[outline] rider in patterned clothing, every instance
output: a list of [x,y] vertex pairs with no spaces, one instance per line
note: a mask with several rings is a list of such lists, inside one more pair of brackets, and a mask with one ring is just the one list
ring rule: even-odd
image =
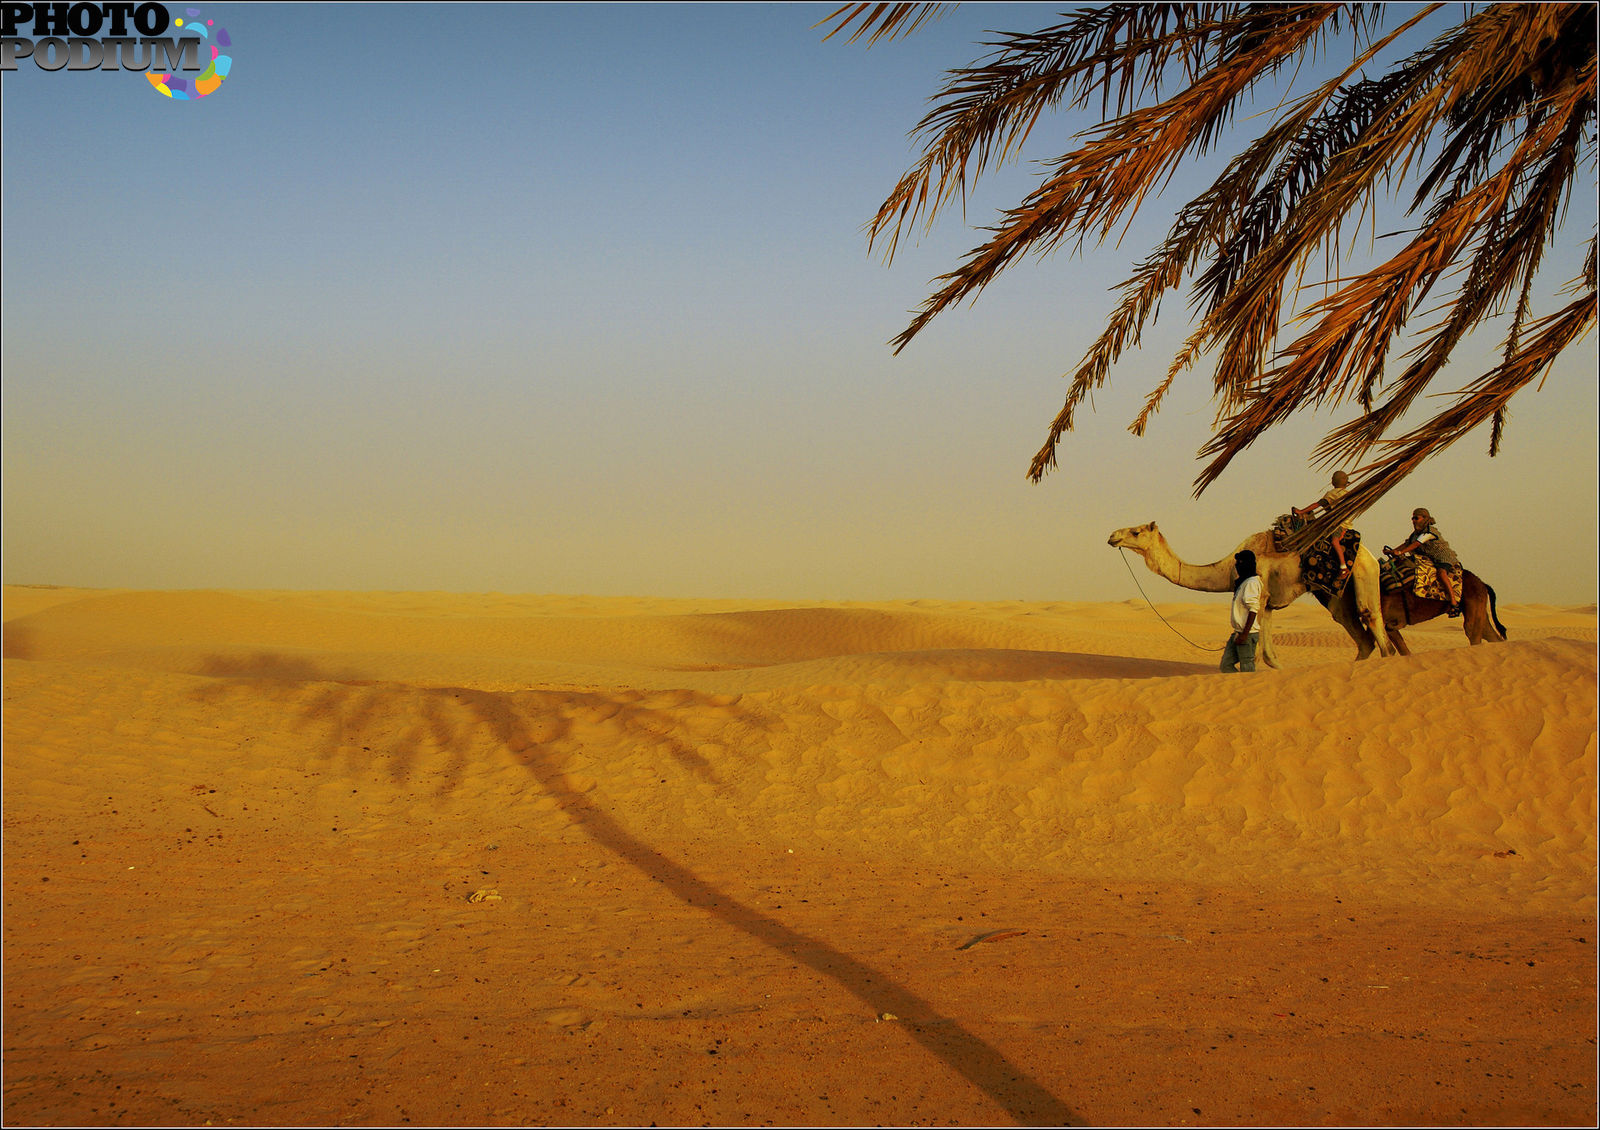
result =
[[[1348,475],[1343,471],[1335,471],[1332,477],[1332,487],[1319,499],[1314,501],[1304,508],[1291,507],[1292,512],[1298,517],[1306,518],[1313,514],[1319,506],[1326,510],[1330,509],[1348,493]],[[1331,535],[1331,541],[1339,566],[1341,581],[1350,571],[1344,554],[1343,535],[1349,524],[1341,522]]]
[[1455,553],[1439,532],[1429,511],[1424,508],[1417,508],[1412,515],[1414,533],[1406,542],[1396,548],[1384,547],[1384,554],[1392,556],[1403,556],[1418,553],[1427,558],[1436,566],[1440,580],[1450,598],[1449,616],[1460,616],[1460,578],[1462,566]]

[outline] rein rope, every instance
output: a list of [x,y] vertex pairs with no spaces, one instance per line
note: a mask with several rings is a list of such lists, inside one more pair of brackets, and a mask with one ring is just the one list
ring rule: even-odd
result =
[[1208,647],[1196,643],[1185,636],[1162,615],[1144,591],[1135,573],[1127,561],[1125,549],[1119,546],[1119,552],[1129,573],[1140,593],[1152,610],[1165,625],[1188,644],[1197,649],[1208,652],[1221,652],[1225,649],[1221,647]]

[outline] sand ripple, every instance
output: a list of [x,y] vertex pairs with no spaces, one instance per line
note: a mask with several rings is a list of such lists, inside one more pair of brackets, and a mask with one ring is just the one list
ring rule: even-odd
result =
[[22,1124],[545,1125],[841,1124],[1586,1124],[1593,1114],[1596,667],[1594,610],[1502,605],[1512,643],[1468,648],[1455,621],[1411,629],[1412,658],[1364,662],[1308,601],[1278,614],[1284,670],[1224,678],[1212,670],[1222,604],[1143,604],[781,603],[394,593],[163,593],[7,588],[4,677],[6,1122]]
[[[1086,874],[1361,890],[1390,896],[1589,906],[1594,888],[1595,658],[1593,646],[1556,637],[1477,648],[1437,645],[1407,661],[1322,663],[1227,680],[1163,642],[1168,658],[1112,654],[1117,616],[1085,616],[1083,606],[861,606],[645,611],[627,614],[425,616],[426,600],[378,612],[228,593],[114,593],[61,602],[7,622],[7,795],[58,805],[95,794],[90,776],[137,778],[173,794],[200,777],[302,817],[370,827],[399,818],[420,793],[433,805],[519,805],[551,835],[596,816],[688,837],[730,833],[778,844]],[[1282,644],[1343,651],[1333,633],[1315,627],[1282,635]],[[337,799],[359,788],[359,815]]]

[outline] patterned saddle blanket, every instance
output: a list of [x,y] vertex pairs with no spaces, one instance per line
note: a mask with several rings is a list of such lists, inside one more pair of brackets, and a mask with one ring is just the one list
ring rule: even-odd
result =
[[[1333,545],[1333,538],[1329,537],[1315,543],[1300,553],[1302,579],[1310,590],[1323,592],[1331,596],[1338,596],[1349,582],[1349,574],[1341,579],[1338,558]],[[1271,528],[1275,550],[1282,553],[1284,543],[1291,535],[1305,526],[1307,521],[1290,513],[1278,517]],[[1346,562],[1354,563],[1360,543],[1359,531],[1346,529],[1341,536]]]
[[1381,570],[1380,581],[1382,592],[1400,591],[1408,588],[1416,597],[1448,602],[1449,594],[1440,580],[1438,570],[1432,561],[1419,555],[1386,558]]

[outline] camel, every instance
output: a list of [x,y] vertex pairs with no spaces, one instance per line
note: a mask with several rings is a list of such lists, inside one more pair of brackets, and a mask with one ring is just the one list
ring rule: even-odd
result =
[[[1461,602],[1463,628],[1471,645],[1487,642],[1506,642],[1507,630],[1498,620],[1495,591],[1470,570],[1463,570],[1461,581]],[[1412,654],[1399,630],[1404,627],[1424,623],[1446,613],[1448,606],[1445,601],[1416,596],[1408,587],[1404,589],[1383,591],[1382,604],[1386,633],[1392,647],[1401,655]],[[1337,603],[1344,604],[1343,615],[1355,617],[1354,598],[1347,589]]]
[[[1383,618],[1377,560],[1364,545],[1359,546],[1343,599],[1331,600],[1320,592],[1314,594],[1358,646],[1358,659],[1367,659],[1376,647],[1380,655],[1392,654],[1388,634],[1376,631]],[[1233,554],[1207,565],[1193,565],[1179,559],[1153,521],[1142,526],[1119,529],[1107,539],[1110,546],[1138,551],[1152,571],[1181,587],[1197,591],[1232,592],[1235,585]],[[1274,552],[1271,531],[1264,531],[1248,538],[1234,550],[1252,549],[1268,596],[1258,618],[1260,628],[1259,653],[1268,666],[1280,667],[1271,638],[1271,611],[1286,607],[1309,590],[1301,577],[1300,555]]]

